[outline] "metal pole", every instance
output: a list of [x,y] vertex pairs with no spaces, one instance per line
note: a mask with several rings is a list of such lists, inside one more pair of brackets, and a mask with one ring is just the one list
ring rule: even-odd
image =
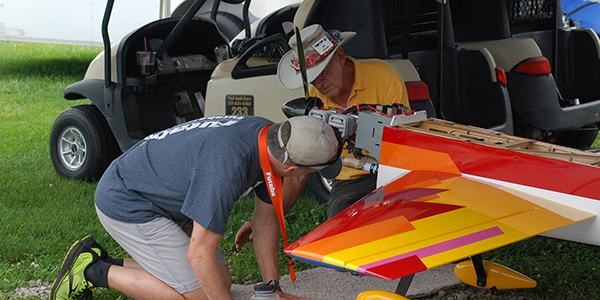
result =
[[444,21],[444,6],[445,1],[439,2],[438,19],[438,73],[438,105],[437,109],[441,117],[444,118],[444,115],[442,110],[443,106],[443,90],[444,86],[443,82],[444,78],[444,36],[445,32]]
[[167,18],[171,16],[171,0],[160,0],[160,7],[159,18],[162,19]]
[[246,38],[249,39],[251,38],[250,25],[249,16],[249,12],[250,0],[246,0],[244,3],[243,10],[243,20],[244,26],[246,33]]
[[169,34],[165,40],[161,45],[157,51],[156,57],[159,59],[162,59],[164,54],[175,41],[184,30],[188,23],[192,19],[202,6],[205,2],[205,0],[198,0],[194,2],[194,3]]
[[102,24],[102,34],[104,47],[105,77],[105,88],[109,88],[111,84],[111,76],[112,72],[111,67],[111,46],[108,28],[110,17],[111,16],[114,3],[114,0],[108,0]]

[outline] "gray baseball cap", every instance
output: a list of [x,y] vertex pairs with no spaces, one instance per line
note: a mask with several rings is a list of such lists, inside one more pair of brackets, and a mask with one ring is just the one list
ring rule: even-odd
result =
[[298,166],[318,170],[323,177],[330,179],[335,178],[341,170],[342,166],[340,156],[342,147],[334,130],[331,126],[320,119],[308,116],[298,116],[287,119],[291,126],[290,137],[286,144],[281,137],[281,127],[278,133],[279,143],[287,157]]

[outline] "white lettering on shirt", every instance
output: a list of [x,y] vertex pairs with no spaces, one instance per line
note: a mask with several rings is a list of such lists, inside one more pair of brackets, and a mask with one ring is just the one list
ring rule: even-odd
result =
[[163,139],[169,135],[174,134],[179,132],[188,131],[199,128],[212,128],[223,127],[232,125],[236,123],[244,117],[238,116],[219,116],[217,117],[209,117],[195,120],[182,124],[173,127],[150,135],[145,138],[145,140],[159,140]]

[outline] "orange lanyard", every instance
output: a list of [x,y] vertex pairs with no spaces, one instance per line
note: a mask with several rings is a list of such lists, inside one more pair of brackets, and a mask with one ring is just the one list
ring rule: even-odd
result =
[[[259,153],[261,166],[270,198],[277,215],[283,238],[285,247],[288,247],[288,239],[285,224],[282,192],[283,192],[281,176],[274,174],[269,160],[267,146],[267,129],[271,126],[265,126],[261,131],[259,137]],[[291,280],[296,281],[292,258],[289,258],[289,267]]]

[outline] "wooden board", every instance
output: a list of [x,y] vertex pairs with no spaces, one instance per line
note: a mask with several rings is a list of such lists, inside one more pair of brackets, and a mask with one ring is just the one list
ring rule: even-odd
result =
[[455,123],[437,119],[428,119],[423,121],[395,126],[396,128],[448,138],[499,148],[571,162],[575,162],[600,167],[600,154],[593,153],[571,148],[515,136],[503,133]]

